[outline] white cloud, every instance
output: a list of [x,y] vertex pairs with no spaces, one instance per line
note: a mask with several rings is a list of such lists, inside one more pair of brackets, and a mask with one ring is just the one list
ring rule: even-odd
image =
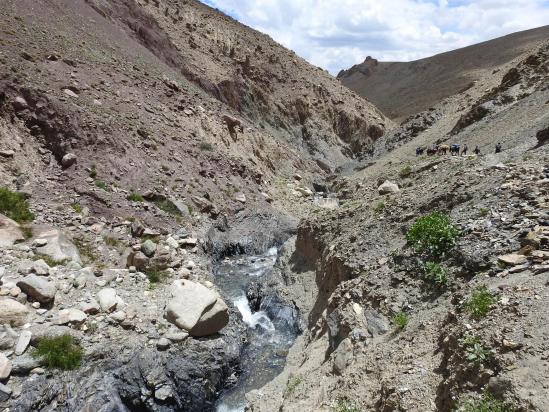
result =
[[203,0],[208,4],[218,8],[242,22],[269,35],[313,64],[327,69],[334,74],[359,62],[369,55],[384,61],[407,61],[425,57],[441,52],[469,45],[517,31],[549,24],[549,1],[545,0],[326,0]]

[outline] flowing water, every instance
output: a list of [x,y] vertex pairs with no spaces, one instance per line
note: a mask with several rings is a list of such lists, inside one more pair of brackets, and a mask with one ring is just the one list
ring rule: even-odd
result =
[[249,256],[226,259],[217,269],[216,278],[216,284],[233,303],[240,313],[244,322],[247,326],[247,344],[241,356],[241,364],[242,372],[238,384],[222,396],[217,406],[217,412],[243,412],[246,404],[245,395],[249,391],[260,388],[279,374],[284,366],[287,351],[295,339],[294,317],[290,308],[269,306],[272,300],[268,299],[263,300],[259,311],[253,313],[245,292],[250,282],[259,281],[272,270],[277,257],[277,248],[272,248],[263,256]]

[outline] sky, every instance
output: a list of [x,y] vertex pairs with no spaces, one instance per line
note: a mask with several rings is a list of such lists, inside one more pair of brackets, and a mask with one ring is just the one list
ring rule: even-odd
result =
[[207,4],[220,10],[245,24],[269,35],[275,40],[315,65],[328,70],[333,74],[363,61],[367,55],[382,61],[411,61],[480,42],[514,32],[549,24],[549,0],[239,0],[201,0]]

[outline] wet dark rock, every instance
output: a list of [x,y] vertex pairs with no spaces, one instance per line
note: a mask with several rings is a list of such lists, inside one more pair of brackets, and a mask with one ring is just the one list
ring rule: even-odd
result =
[[214,259],[241,254],[259,254],[264,252],[274,245],[280,245],[287,239],[296,232],[297,220],[270,210],[245,210],[231,217],[225,218],[221,216],[208,232],[206,238],[206,248],[212,255]]

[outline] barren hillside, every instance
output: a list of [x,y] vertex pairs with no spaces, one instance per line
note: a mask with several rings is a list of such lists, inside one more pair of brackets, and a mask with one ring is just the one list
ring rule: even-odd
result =
[[396,121],[400,121],[409,116],[425,110],[445,98],[467,89],[484,76],[498,70],[500,66],[514,59],[533,48],[541,41],[549,39],[549,25],[539,28],[516,33],[478,44],[412,62],[380,62],[370,57],[360,64],[339,73],[338,77],[342,83],[362,96],[366,97],[379,107],[387,116]]

